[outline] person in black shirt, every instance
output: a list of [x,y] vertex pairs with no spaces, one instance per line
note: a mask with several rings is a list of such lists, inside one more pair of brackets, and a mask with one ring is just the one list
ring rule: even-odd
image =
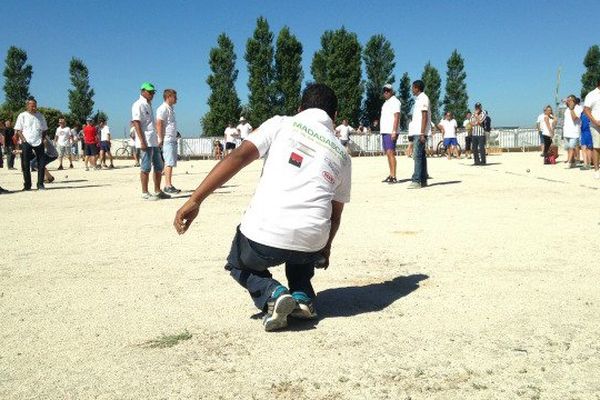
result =
[[7,119],[4,123],[4,150],[6,155],[7,161],[7,165],[9,170],[15,170],[14,165],[15,155],[12,153],[15,148],[13,140],[14,136],[14,130],[12,126],[12,121]]

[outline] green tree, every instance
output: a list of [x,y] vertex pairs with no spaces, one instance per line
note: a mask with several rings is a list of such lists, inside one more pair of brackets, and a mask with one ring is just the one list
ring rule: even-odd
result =
[[275,93],[275,114],[292,115],[296,113],[300,104],[301,98],[301,87],[303,78],[302,61],[303,46],[291,32],[287,26],[280,30],[276,44],[274,85]]
[[362,57],[365,65],[367,79],[365,87],[366,91],[366,96],[364,104],[363,123],[368,124],[379,117],[384,100],[382,96],[382,89],[385,84],[392,84],[396,81],[393,72],[395,65],[394,59],[395,57],[394,51],[390,43],[383,35],[379,34],[371,37],[365,46]]
[[432,121],[437,124],[440,120],[439,105],[441,90],[441,79],[438,70],[434,67],[433,67],[429,61],[425,66],[422,75],[421,79],[424,83],[424,91],[428,96],[430,101],[431,117]]
[[359,123],[363,85],[361,78],[361,56],[362,50],[356,34],[348,31],[344,27],[335,31],[326,31],[321,38],[322,48],[315,53],[312,61],[311,70],[314,80],[318,83],[325,83],[333,89],[338,98],[338,120],[347,119],[353,126]]
[[259,16],[253,36],[247,41],[245,57],[247,64],[249,76],[248,84],[250,113],[248,119],[251,125],[258,126],[274,114],[274,87],[273,82],[274,74],[273,59],[274,55],[273,42],[273,34],[270,30],[267,20]]
[[38,107],[38,111],[45,117],[47,123],[48,129],[47,134],[50,139],[54,139],[56,129],[58,126],[58,120],[61,118],[65,118],[65,113],[62,111],[54,108],[48,107]]
[[445,94],[443,102],[445,112],[452,112],[455,118],[464,118],[468,110],[468,97],[465,79],[466,79],[466,73],[464,70],[464,60],[458,51],[455,48],[447,62],[447,70],[445,90]]
[[85,123],[86,118],[92,115],[94,104],[93,95],[94,97],[94,90],[90,88],[89,79],[89,73],[88,69],[81,59],[72,58],[70,62],[69,73],[70,71],[70,78],[73,88],[68,90],[69,106],[71,117],[70,119],[81,124]]
[[12,45],[8,50],[3,74],[5,78],[4,88],[5,96],[5,101],[4,108],[14,113],[18,110],[24,107],[26,101],[29,96],[29,86],[33,71],[31,64],[26,64],[27,60],[27,53],[23,50]]
[[101,119],[102,119],[106,122],[108,122],[108,116],[105,112],[101,110],[97,110],[92,117],[93,120],[95,124],[98,124],[100,120]]
[[412,109],[414,102],[412,95],[412,83],[410,77],[406,71],[402,76],[400,81],[399,92],[399,99],[401,102],[401,113],[400,126],[402,130],[407,130],[409,122],[410,122]]
[[600,47],[597,45],[592,45],[589,49],[584,59],[583,63],[586,69],[581,78],[582,86],[581,94],[581,98],[584,99],[586,95],[597,87],[597,83],[600,76]]
[[209,65],[211,69],[211,73],[206,81],[209,86],[211,92],[207,102],[210,110],[202,117],[202,129],[205,136],[221,136],[228,123],[236,121],[240,113],[240,101],[235,88],[235,82],[238,75],[238,71],[235,67],[236,59],[233,42],[224,32],[217,38],[217,47],[211,49],[209,56]]

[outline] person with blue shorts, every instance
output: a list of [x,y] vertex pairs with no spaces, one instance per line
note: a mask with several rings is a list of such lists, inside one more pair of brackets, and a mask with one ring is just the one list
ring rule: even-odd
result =
[[395,95],[391,84],[386,84],[383,89],[383,96],[385,100],[381,109],[380,128],[383,150],[387,158],[389,169],[389,176],[381,182],[393,184],[397,183],[396,174],[396,161],[395,154],[396,144],[398,137],[401,108],[401,103]]
[[437,126],[443,134],[443,142],[446,149],[447,156],[450,161],[451,155],[454,154],[456,158],[460,158],[460,153],[458,149],[458,144],[456,135],[457,127],[457,123],[450,111],[446,112],[443,120]]
[[580,118],[581,122],[581,128],[580,143],[582,151],[583,164],[581,168],[583,170],[591,170],[592,158],[593,146],[592,135],[590,127],[590,118],[583,111]]
[[[150,83],[146,82],[141,85],[141,94],[138,100],[133,103],[132,108],[132,120],[136,135],[136,148],[141,149],[141,168],[140,177],[142,189],[142,199],[147,200],[152,200],[167,199],[171,196],[162,191],[160,187],[163,168],[163,163],[160,150],[158,136],[154,124],[154,117],[151,102],[155,93],[155,87]],[[149,176],[152,169],[154,168],[153,178],[154,188],[154,194],[148,192]]]

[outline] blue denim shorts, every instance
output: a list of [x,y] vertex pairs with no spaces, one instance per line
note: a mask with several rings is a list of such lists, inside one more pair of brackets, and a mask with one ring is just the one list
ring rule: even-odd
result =
[[579,142],[579,138],[564,138],[565,142],[564,145],[565,149],[569,150],[570,149],[574,149],[578,146]]
[[450,146],[458,146],[458,143],[456,138],[444,138],[444,145],[446,148]]
[[159,147],[147,147],[146,150],[141,150],[141,161],[140,166],[142,172],[149,173],[154,166],[154,173],[159,173],[163,171],[163,162],[161,156]]
[[165,166],[176,167],[177,163],[177,142],[165,142],[163,145],[162,152]]

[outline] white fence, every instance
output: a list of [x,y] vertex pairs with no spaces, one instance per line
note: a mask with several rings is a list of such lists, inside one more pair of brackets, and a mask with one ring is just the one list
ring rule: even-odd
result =
[[[524,151],[528,148],[540,146],[540,142],[539,135],[536,129],[522,129],[495,129],[490,132],[489,136],[488,145],[498,147],[505,149],[520,149]],[[214,153],[214,144],[215,140],[219,140],[224,145],[222,138],[186,138],[179,140],[178,153],[183,158],[195,157],[204,158],[211,158]],[[363,155],[372,155],[381,154],[382,150],[381,137],[380,133],[371,133],[367,134],[351,134],[350,148],[354,154]],[[406,132],[402,132],[399,136],[397,143],[398,148],[405,148],[408,144],[408,136]],[[436,133],[429,139],[429,145],[435,149],[437,145],[442,139],[442,133]],[[458,132],[457,137],[460,145],[464,148],[466,132]],[[240,141],[236,142],[239,146]]]

